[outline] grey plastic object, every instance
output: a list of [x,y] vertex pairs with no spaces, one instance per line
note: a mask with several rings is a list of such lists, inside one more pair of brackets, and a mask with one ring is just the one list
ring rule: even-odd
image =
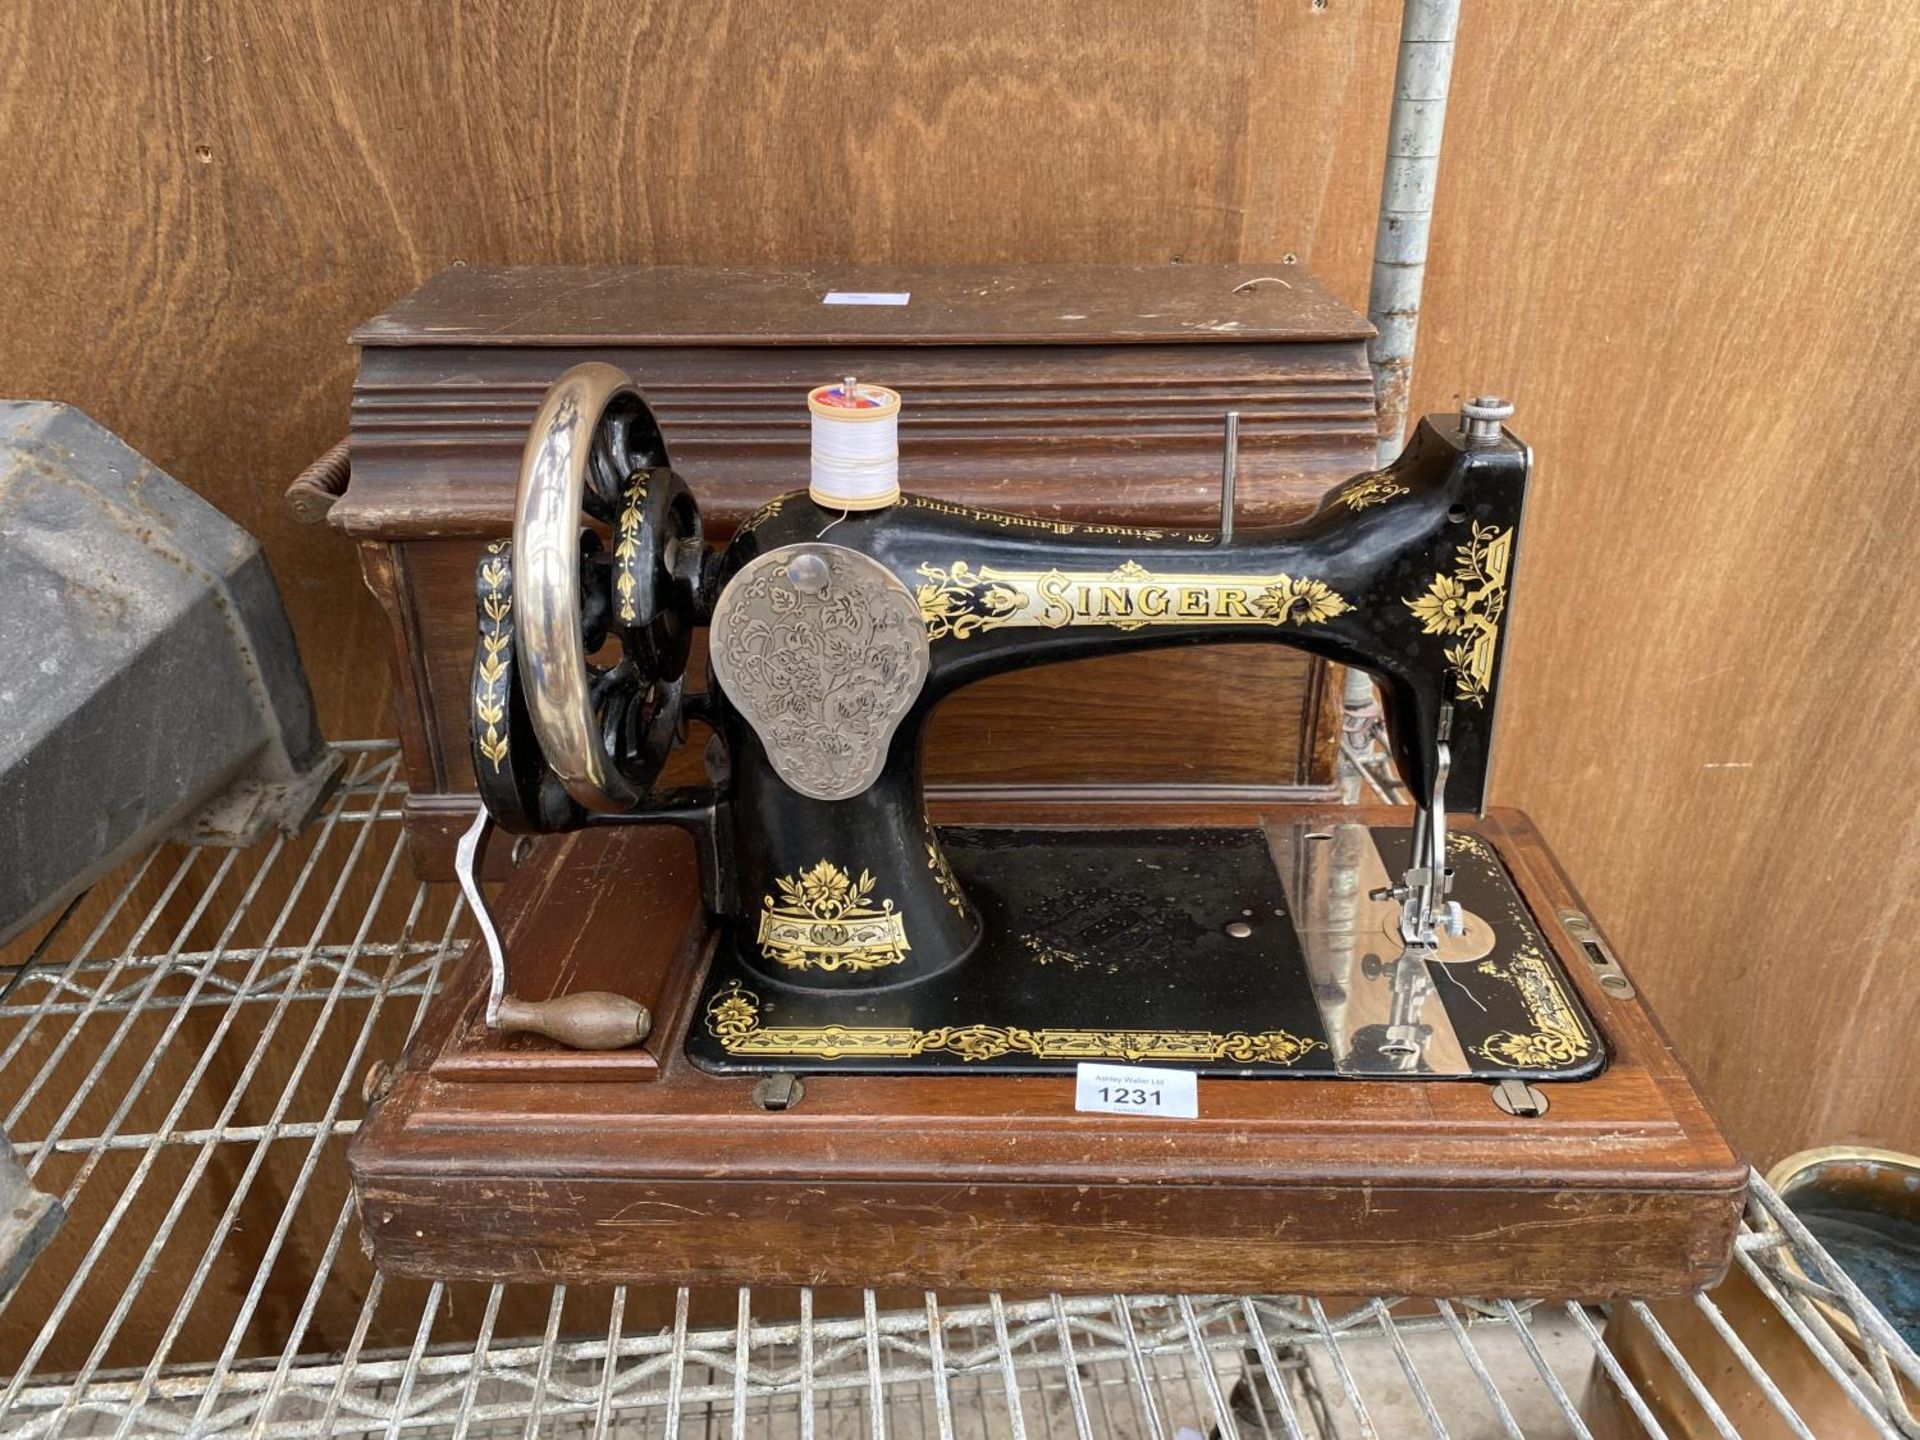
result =
[[276,585],[254,538],[77,409],[54,403],[0,401],[0,943],[76,895],[125,857],[163,838],[213,845],[250,845],[274,828],[298,830],[326,797],[340,764],[323,739]]
[[4,1133],[0,1133],[0,1302],[4,1302],[36,1258],[44,1250],[66,1219],[66,1210],[58,1199],[34,1188]]

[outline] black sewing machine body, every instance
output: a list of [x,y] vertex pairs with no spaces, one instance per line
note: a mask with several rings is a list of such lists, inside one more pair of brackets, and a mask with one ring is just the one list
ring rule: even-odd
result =
[[[1445,812],[1482,810],[1530,457],[1505,431],[1429,416],[1394,465],[1341,485],[1303,522],[1223,533],[1077,524],[975,510],[912,494],[863,513],[820,507],[802,490],[769,502],[715,555],[701,545],[697,510],[636,393],[591,365],[556,384],[528,442],[515,547],[496,546],[480,567],[473,754],[488,811],[511,830],[664,822],[692,831],[701,850],[705,902],[721,923],[687,1052],[710,1070],[1047,1071],[1090,1059],[1151,1060],[1223,1075],[1370,1075],[1578,1078],[1601,1068],[1604,1047],[1489,844],[1444,830]],[[1396,765],[1424,818],[1411,836],[1351,826],[1281,836],[1258,829],[934,828],[923,805],[920,753],[929,716],[955,689],[998,672],[1129,649],[1232,641],[1289,643],[1378,679]],[[708,789],[651,793],[646,788],[687,716],[712,726]],[[710,625],[706,695],[683,696],[680,671],[696,624]],[[1168,725],[1204,723],[1206,696],[1167,695]],[[623,651],[611,666],[586,664],[611,636]]]
[[[1213,532],[1078,526],[968,510],[913,495],[886,509],[849,515],[821,510],[802,492],[775,500],[737,536],[723,558],[722,585],[762,557],[811,555],[828,544],[876,559],[910,593],[929,638],[926,675],[886,748],[884,765],[867,789],[826,803],[801,794],[777,773],[760,735],[718,684],[713,713],[727,740],[740,889],[750,902],[823,857],[893,882],[876,892],[906,897],[929,941],[888,982],[936,974],[970,948],[979,926],[942,900],[946,880],[937,853],[930,866],[920,778],[921,739],[934,708],[955,689],[995,673],[1128,649],[1268,639],[1368,669],[1384,683],[1400,772],[1415,795],[1431,794],[1433,756],[1442,706],[1453,704],[1448,808],[1476,813],[1483,808],[1505,595],[1527,474],[1523,450],[1468,451],[1425,421],[1399,464],[1335,490],[1314,516],[1297,525],[1242,531],[1224,545]],[[831,641],[833,630],[795,625],[786,640],[797,667]],[[1205,696],[1168,695],[1168,724],[1204,723]],[[802,679],[823,689],[843,662],[820,656],[818,672]],[[859,981],[858,972],[832,971],[806,977],[825,986]],[[1470,622],[1434,632],[1426,616]],[[825,730],[834,722],[824,715],[804,718]]]

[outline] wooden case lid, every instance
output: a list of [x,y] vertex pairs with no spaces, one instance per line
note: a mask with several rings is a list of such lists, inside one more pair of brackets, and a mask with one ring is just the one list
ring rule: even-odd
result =
[[[550,381],[577,359],[606,359],[630,373],[655,410],[677,466],[697,488],[716,539],[772,495],[805,485],[810,424],[803,397],[813,386],[853,371],[906,395],[900,433],[903,485],[947,500],[1070,518],[1204,526],[1216,515],[1222,414],[1239,409],[1242,522],[1251,524],[1308,511],[1328,486],[1368,467],[1375,443],[1373,392],[1364,345],[1372,329],[1296,265],[1239,265],[709,268],[456,267],[440,274],[356,334],[363,348],[351,428],[352,481],[328,520],[361,539],[504,533],[526,427]],[[834,290],[909,293],[907,305],[823,305]]]
[[[526,430],[553,378],[581,359],[607,360],[631,374],[658,418],[676,467],[697,492],[709,541],[718,545],[767,498],[808,484],[809,389],[852,372],[902,391],[902,486],[950,502],[1073,521],[1209,528],[1218,518],[1223,412],[1240,411],[1238,519],[1248,526],[1307,514],[1331,486],[1372,466],[1377,432],[1364,322],[1298,267],[1270,263],[1226,266],[1102,266],[450,269],[362,329],[350,435],[351,478],[328,523],[362,543],[367,576],[391,618],[411,792],[408,825],[423,874],[450,874],[453,841],[473,815],[466,695],[473,636],[473,574],[481,543],[509,532]],[[943,705],[928,744],[931,783],[988,787],[1210,785],[1318,797],[1331,782],[1339,715],[1325,667],[1286,647],[1222,647],[1115,657],[994,678]],[[1222,696],[1208,722],[1169,740],[1158,720],[1170,692]],[[832,290],[911,293],[907,306],[824,306]],[[699,783],[698,755],[689,751],[664,783]],[[1140,743],[1115,746],[1116,726]]]
[[[925,267],[456,267],[442,272],[353,334],[362,346],[867,345],[1300,343],[1367,339],[1373,328],[1297,266],[1269,265],[1080,265]],[[832,292],[908,292],[906,305],[825,305],[824,296]]]

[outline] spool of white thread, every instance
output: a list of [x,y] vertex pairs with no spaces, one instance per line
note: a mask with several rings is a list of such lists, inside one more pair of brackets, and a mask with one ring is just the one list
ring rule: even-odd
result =
[[870,510],[891,506],[899,499],[898,460],[898,418],[901,406],[901,395],[883,386],[859,384],[851,375],[843,381],[814,389],[807,397],[811,416],[810,498],[825,509]]

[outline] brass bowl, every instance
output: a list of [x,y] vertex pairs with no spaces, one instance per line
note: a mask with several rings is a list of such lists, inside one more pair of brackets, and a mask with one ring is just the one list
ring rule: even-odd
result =
[[[1799,1152],[1775,1164],[1765,1179],[1790,1208],[1813,1192],[1842,1201],[1855,1208],[1920,1225],[1920,1156],[1862,1146],[1830,1146]],[[1842,1309],[1816,1301],[1828,1322],[1857,1349],[1861,1341],[1857,1326]],[[1804,1275],[1796,1255],[1789,1251],[1784,1255],[1785,1263]]]
[[[1742,1268],[1736,1265],[1711,1296],[1721,1315],[1819,1440],[1872,1440],[1883,1432],[1863,1416]],[[1794,1433],[1705,1315],[1687,1300],[1655,1302],[1650,1308],[1669,1339],[1745,1440],[1792,1440]],[[1767,1175],[1768,1183],[1784,1197],[1805,1196],[1816,1183],[1873,1209],[1920,1217],[1920,1158],[1851,1145],[1810,1150],[1784,1159]],[[1710,1440],[1725,1433],[1700,1405],[1633,1308],[1617,1307],[1606,1328],[1606,1340],[1627,1377],[1671,1440]],[[1595,1440],[1644,1440],[1645,1432],[1596,1363],[1580,1407]],[[1858,1330],[1842,1312],[1824,1304],[1820,1310],[1843,1341],[1860,1350]],[[1908,1397],[1909,1406],[1920,1405],[1920,1397]]]

